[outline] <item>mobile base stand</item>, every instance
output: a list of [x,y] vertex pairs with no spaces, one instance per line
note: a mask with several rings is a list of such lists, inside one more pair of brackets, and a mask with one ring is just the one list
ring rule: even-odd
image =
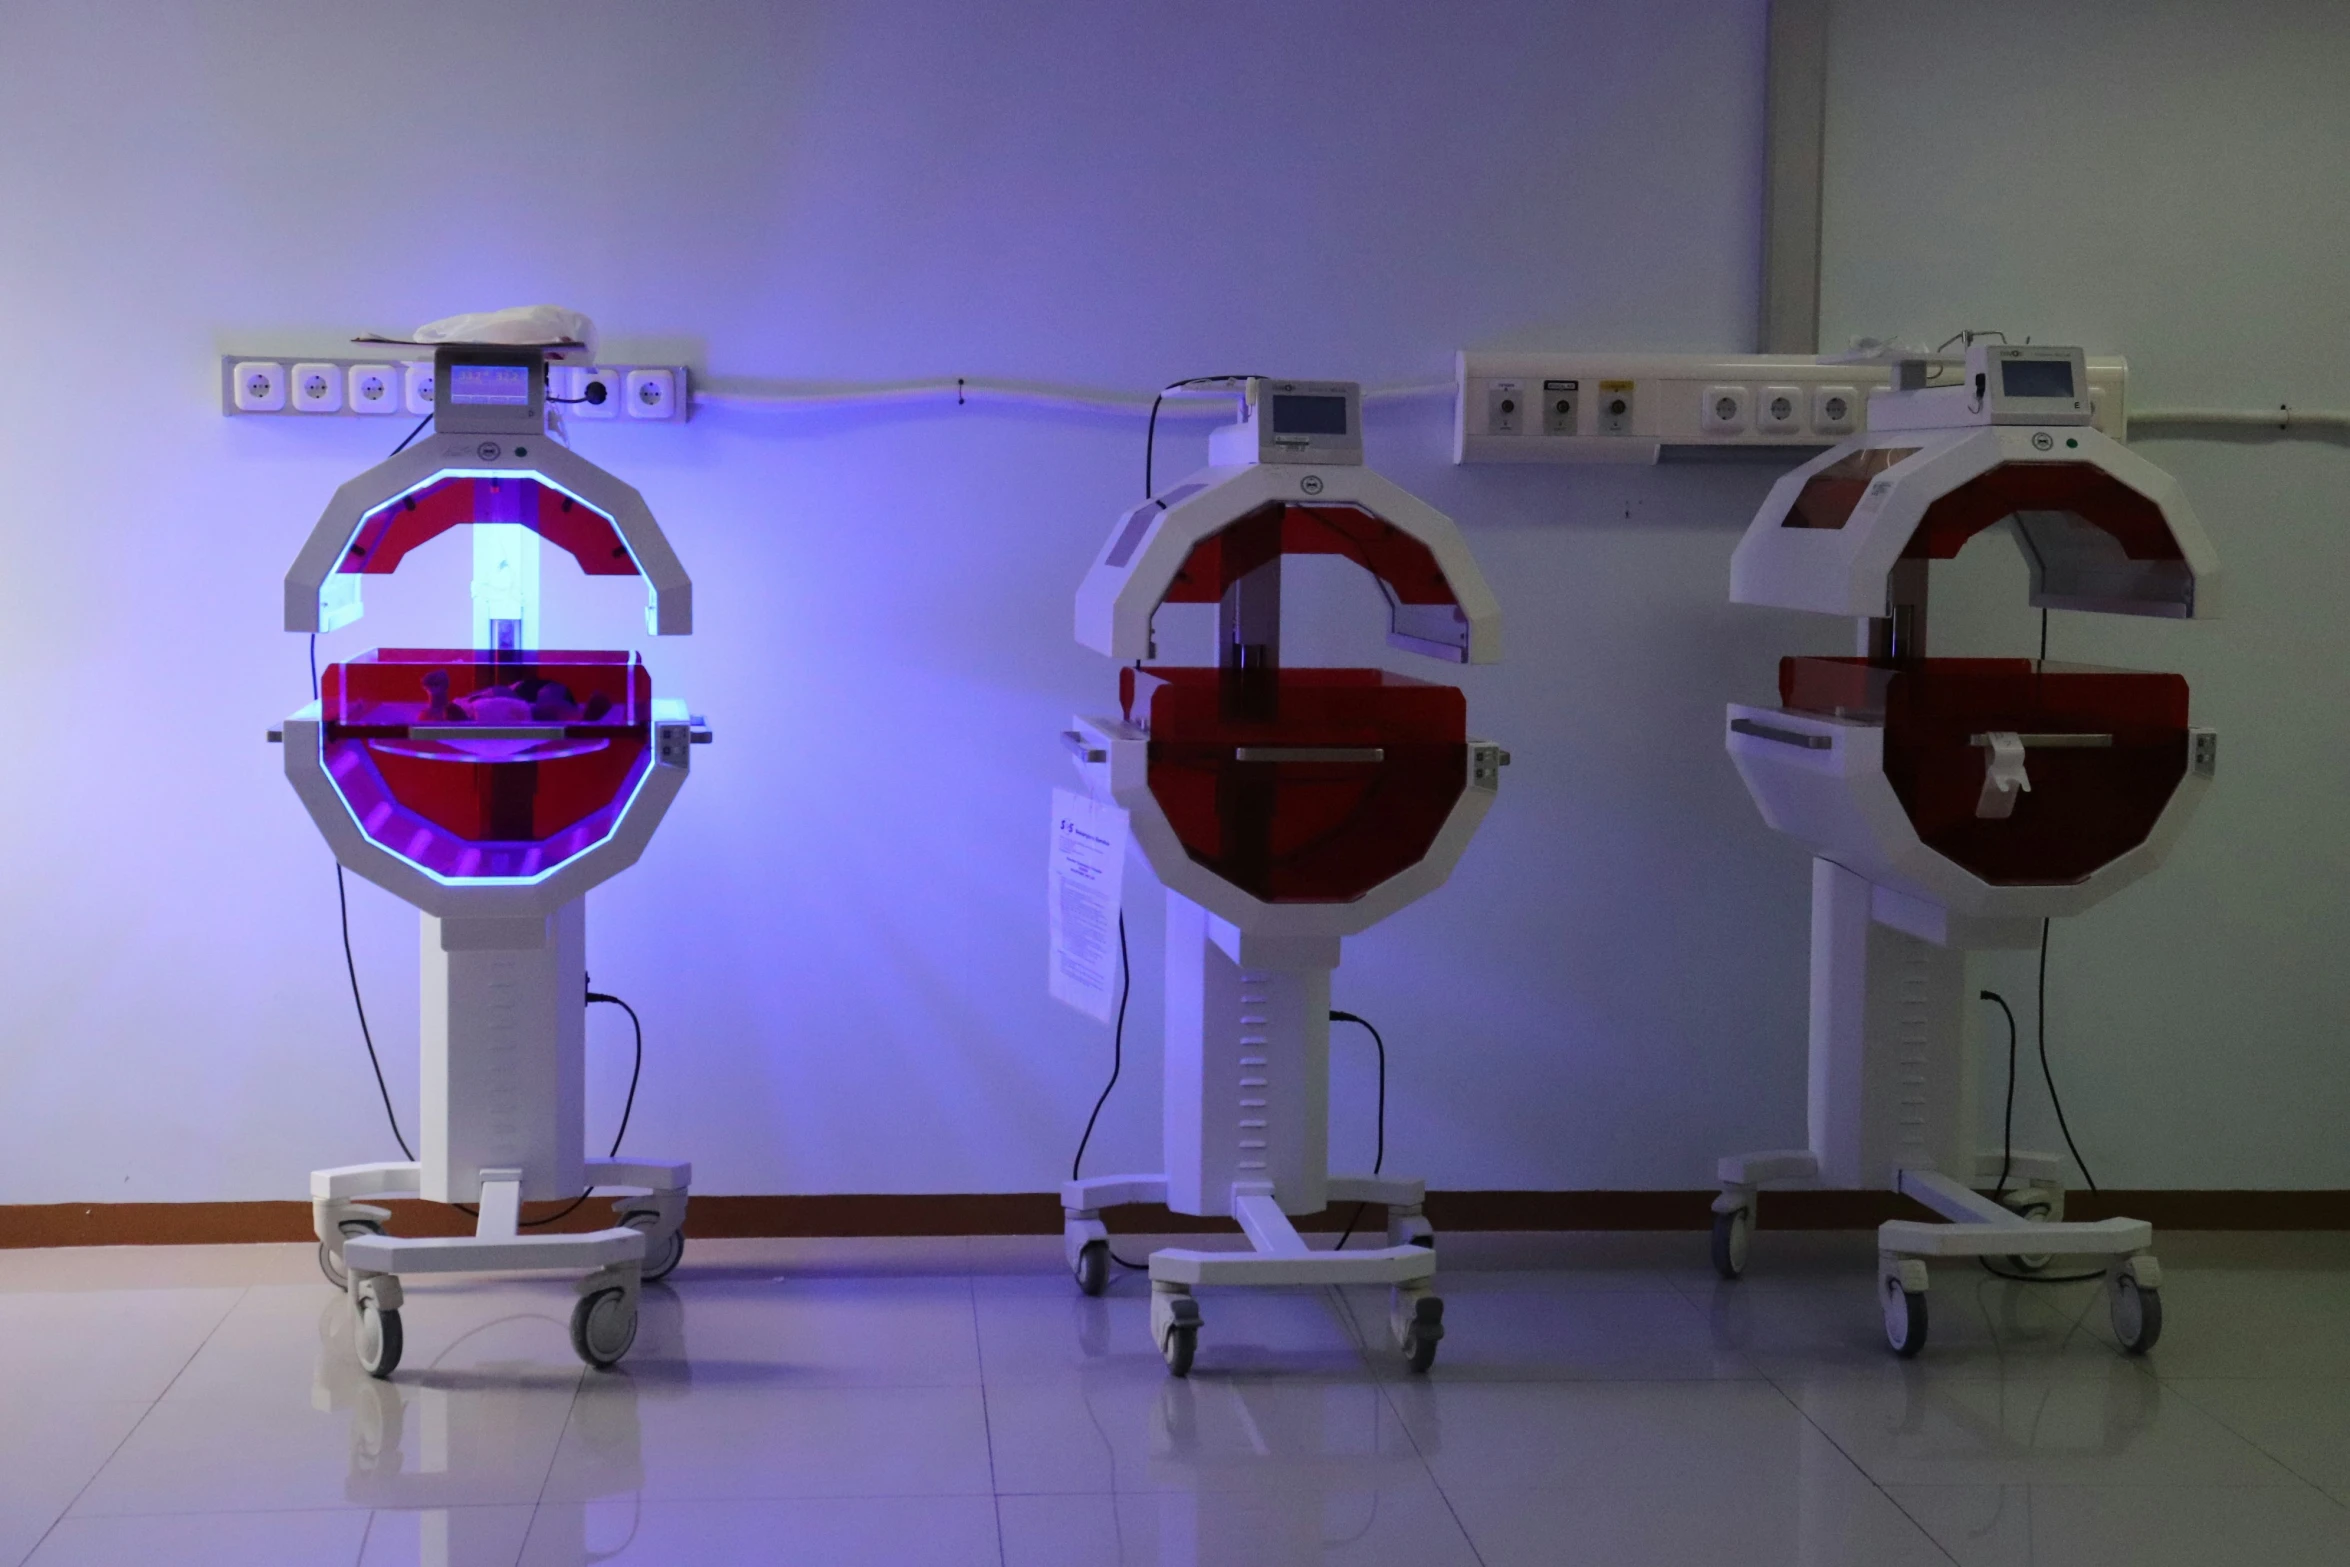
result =
[[[585,893],[637,861],[688,775],[692,747],[710,734],[677,700],[653,698],[650,673],[634,651],[539,651],[539,562],[543,542],[567,550],[588,576],[637,576],[647,584],[647,628],[662,635],[691,632],[691,584],[637,491],[545,436],[545,362],[571,345],[438,345],[434,429],[337,491],[286,580],[286,628],[318,635],[358,619],[363,577],[393,571],[408,553],[453,528],[473,535],[473,647],[380,649],[320,670],[315,698],[270,736],[284,743],[287,776],[340,863],[419,908],[421,917],[421,1146],[416,1160],[315,1171],[310,1186],[322,1271],[349,1293],[358,1359],[373,1376],[390,1376],[402,1356],[403,1279],[425,1274],[513,1270],[585,1273],[571,1321],[572,1346],[591,1367],[612,1367],[634,1342],[641,1285],[673,1270],[682,1252],[689,1165],[584,1156]],[[396,1237],[383,1233],[391,1211],[364,1199],[391,1195],[479,1205],[471,1237]],[[579,1201],[599,1187],[618,1191],[617,1225],[588,1234],[528,1233],[519,1216],[524,1201]]]
[[[1156,1202],[1186,1214],[1233,1218],[1251,1243],[1247,1252],[1168,1248],[1150,1255],[1152,1337],[1174,1375],[1189,1373],[1202,1321],[1194,1290],[1211,1286],[1390,1285],[1390,1336],[1415,1372],[1430,1367],[1443,1334],[1441,1299],[1434,1292],[1434,1233],[1423,1215],[1424,1186],[1415,1180],[1329,1173],[1327,1147],[1330,981],[1338,941],[1251,939],[1177,892],[1168,892],[1165,977],[1168,989],[1165,1083],[1167,1173],[1089,1178],[1064,1185],[1065,1254],[1081,1290],[1096,1296],[1106,1287],[1111,1262],[1102,1208]],[[1356,1252],[1314,1251],[1291,1221],[1345,1202],[1385,1206],[1388,1246]]]
[[2216,769],[2217,735],[2190,725],[2187,682],[2172,674],[2007,659],[1928,656],[1929,572],[1980,533],[2004,524],[2025,557],[2035,607],[2173,619],[2208,618],[2217,609],[2218,562],[2175,481],[2095,428],[2080,349],[1975,342],[1962,360],[1892,349],[1892,389],[1871,396],[1867,430],[1781,478],[1733,554],[1732,600],[1853,617],[1855,655],[1782,659],[1777,707],[1731,705],[1725,745],[1768,824],[1812,850],[1808,1148],[1720,1160],[1711,1252],[1719,1274],[1743,1273],[1762,1187],[1795,1184],[1901,1191],[1950,1222],[1890,1221],[1879,1228],[1878,1290],[1888,1345],[1906,1358],[1925,1346],[1930,1258],[2006,1258],[2005,1271],[2031,1276],[2061,1257],[2102,1261],[2115,1338],[2131,1354],[2151,1348],[2162,1330],[2161,1275],[2141,1220],[2066,1221],[2063,1165],[2053,1155],[1982,1150],[1965,951],[2037,946],[2052,920],[2080,914],[2164,861]]
[[[691,1168],[687,1163],[583,1158],[585,972],[583,900],[574,899],[542,922],[421,919],[424,1006],[422,1156],[419,1161],[356,1165],[312,1172],[310,1189],[322,1272],[352,1295],[359,1358],[372,1375],[389,1375],[401,1356],[402,1275],[475,1272],[585,1272],[569,1326],[574,1349],[591,1367],[608,1368],[626,1353],[636,1334],[639,1286],[666,1277],[681,1261]],[[518,1225],[521,1201],[575,1198],[592,1189],[618,1190],[616,1226],[585,1234],[529,1234]],[[478,1204],[474,1236],[396,1237],[383,1232],[390,1211],[359,1200],[379,1196],[419,1196],[434,1202]],[[511,944],[535,933],[542,939],[528,947]]]
[[1927,1340],[1928,1259],[1989,1258],[2016,1275],[2039,1275],[2061,1259],[2103,1258],[2113,1333],[2133,1355],[2151,1348],[2161,1331],[2160,1271],[2148,1222],[2128,1218],[2067,1222],[2062,1160],[2053,1154],[1980,1148],[1976,1053],[1966,1021],[1965,953],[1878,923],[1871,913],[1880,891],[1838,864],[1814,860],[1810,1059],[1811,1149],[1726,1156],[1717,1165],[1721,1192],[1713,1204],[1712,1261],[1724,1279],[1744,1272],[1761,1189],[1773,1185],[1901,1191],[1950,1222],[1891,1220],[1879,1226],[1878,1287],[1888,1345],[1900,1356],[1916,1356]]
[[[1282,562],[1287,555],[1339,555],[1373,574],[1389,607],[1391,645],[1458,664],[1498,659],[1499,612],[1454,523],[1364,466],[1354,384],[1236,381],[1243,417],[1210,437],[1210,466],[1123,515],[1078,593],[1079,641],[1121,662],[1119,718],[1079,718],[1065,735],[1092,800],[1120,807],[1167,895],[1164,1173],[1073,1181],[1064,1188],[1066,1258],[1083,1291],[1104,1289],[1110,1263],[1103,1208],[1158,1201],[1179,1213],[1237,1220],[1249,1250],[1160,1249],[1150,1257],[1152,1340],[1175,1376],[1191,1371],[1203,1323],[1198,1290],[1224,1286],[1389,1285],[1393,1342],[1415,1371],[1431,1365],[1445,1328],[1421,1183],[1328,1171],[1330,981],[1344,936],[1359,933],[1444,883],[1494,798],[1505,753],[1469,735],[1462,692],[1373,669],[1286,666],[1282,656]],[[1387,1246],[1353,1254],[1311,1249],[1291,1221],[1350,1200],[1387,1208]],[[1180,603],[1216,608],[1213,664],[1155,664],[1154,615]]]

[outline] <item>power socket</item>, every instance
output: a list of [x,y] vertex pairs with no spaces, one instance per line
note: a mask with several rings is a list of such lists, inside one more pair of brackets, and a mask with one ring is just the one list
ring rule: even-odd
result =
[[556,367],[550,371],[551,395],[562,400],[561,411],[566,418],[592,420],[610,420],[619,417],[624,391],[623,378],[601,368]]
[[308,413],[332,413],[341,409],[344,378],[338,366],[327,363],[297,363],[292,367],[291,398],[295,409]]
[[245,361],[234,364],[232,375],[234,406],[241,412],[279,412],[286,407],[287,383],[284,367],[279,363]]
[[419,418],[431,415],[435,408],[436,385],[433,364],[428,361],[407,364],[404,368],[403,380],[405,412]]
[[628,372],[625,381],[625,397],[629,416],[634,419],[667,420],[673,418],[677,397],[676,376],[670,369],[636,369]]
[[389,415],[398,413],[402,406],[400,379],[394,367],[386,364],[362,364],[349,367],[347,378],[349,407],[358,414]]

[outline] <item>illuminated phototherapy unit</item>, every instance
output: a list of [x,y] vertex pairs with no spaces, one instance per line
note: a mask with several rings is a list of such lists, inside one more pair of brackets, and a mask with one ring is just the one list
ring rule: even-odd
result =
[[[1077,640],[1120,663],[1118,718],[1079,718],[1067,737],[1089,793],[1123,808],[1149,864],[1166,887],[1164,1173],[1072,1180],[1064,1189],[1066,1258],[1087,1294],[1104,1288],[1110,1259],[1102,1208],[1159,1201],[1180,1214],[1235,1218],[1251,1244],[1245,1252],[1165,1248],[1149,1256],[1152,1337],[1173,1374],[1189,1372],[1202,1321],[1194,1290],[1209,1286],[1390,1285],[1392,1337],[1414,1370],[1431,1364],[1444,1328],[1421,1181],[1330,1173],[1327,1146],[1330,995],[1341,943],[1443,884],[1492,801],[1505,753],[1468,733],[1463,692],[1374,669],[1291,665],[1282,654],[1283,560],[1308,554],[1340,555],[1369,571],[1388,601],[1391,645],[1453,663],[1491,663],[1499,657],[1500,612],[1453,522],[1363,465],[1357,385],[1249,379],[1240,421],[1211,433],[1209,466],[1123,515],[1077,593]],[[1290,1221],[1343,1201],[1386,1206],[1388,1245],[1358,1252],[1312,1251]],[[1155,665],[1154,613],[1169,603],[1217,604],[1217,662],[1212,666]]]
[[[591,1366],[609,1367],[628,1351],[636,1331],[640,1282],[666,1275],[681,1255],[690,1165],[588,1156],[584,1149],[585,892],[636,861],[687,775],[691,745],[708,734],[678,700],[658,698],[638,653],[541,650],[538,567],[542,542],[567,551],[588,576],[641,577],[648,591],[647,628],[659,636],[691,632],[691,584],[638,492],[548,436],[546,366],[566,345],[435,344],[432,429],[337,491],[286,578],[285,627],[315,635],[356,621],[364,578],[395,571],[409,553],[453,528],[472,529],[473,646],[379,649],[319,671],[317,698],[282,726],[287,775],[340,863],[421,910],[422,1128],[417,1160],[315,1171],[310,1180],[322,1268],[350,1293],[358,1359],[375,1376],[389,1375],[400,1358],[403,1275],[520,1270],[585,1272],[570,1327],[575,1349]],[[389,1210],[359,1200],[386,1194],[479,1205],[473,1236],[400,1238],[383,1233]],[[585,1234],[532,1233],[518,1221],[522,1202],[577,1199],[592,1188],[620,1189],[617,1226]]]
[[1726,746],[1767,822],[1813,851],[1807,1149],[1723,1158],[1712,1245],[1717,1271],[1733,1279],[1744,1269],[1759,1188],[1771,1182],[1900,1191],[1952,1222],[1895,1220],[1879,1228],[1879,1286],[1888,1344],[1904,1357],[1924,1346],[1928,1258],[2006,1258],[2008,1267],[2036,1273],[2055,1259],[2102,1259],[2113,1329],[2126,1351],[2150,1348],[2162,1325],[2151,1225],[2135,1219],[2063,1222],[2064,1168],[2056,1156],[1984,1147],[1978,1122],[1976,1061],[1966,1026],[1965,950],[2037,947],[2047,920],[2082,912],[2161,864],[2215,771],[2216,735],[2192,725],[2182,676],[2014,659],[1929,656],[1928,569],[1995,524],[2009,521],[2030,570],[2030,602],[2039,608],[2201,620],[2215,614],[2219,565],[2176,482],[2093,427],[2079,349],[1973,343],[1962,360],[1896,353],[1892,388],[1870,398],[1868,428],[1781,479],[1735,550],[1732,601],[1853,617],[1860,629],[1856,656],[1783,658],[1777,707],[1730,706]]

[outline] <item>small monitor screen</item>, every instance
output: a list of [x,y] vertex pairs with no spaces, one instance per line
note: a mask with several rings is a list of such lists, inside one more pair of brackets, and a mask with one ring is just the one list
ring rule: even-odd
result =
[[1273,432],[1278,435],[1321,436],[1343,436],[1347,434],[1347,400],[1344,396],[1277,394],[1272,397]]
[[2030,360],[2020,359],[2001,362],[2003,396],[2010,398],[2052,398],[2071,399],[2075,397],[2071,360],[2067,359]]
[[525,407],[529,404],[530,369],[522,365],[456,364],[448,367],[450,400],[453,404]]

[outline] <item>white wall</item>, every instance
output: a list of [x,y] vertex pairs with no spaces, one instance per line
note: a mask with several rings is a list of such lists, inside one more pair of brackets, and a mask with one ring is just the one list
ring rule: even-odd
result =
[[[330,491],[392,444],[391,423],[230,421],[215,410],[217,352],[310,349],[457,310],[549,298],[594,312],[615,352],[683,352],[712,373],[825,377],[993,373],[1147,389],[1173,376],[1239,368],[1381,380],[1443,378],[1459,346],[1528,341],[1734,348],[1752,331],[1760,5],[1166,6],[285,4],[11,5],[0,48],[0,308],[14,362],[49,368],[0,383],[1,642],[24,760],[0,777],[1,1200],[289,1197],[311,1167],[389,1152],[343,985],[329,861],[260,732],[305,696],[302,643],[276,630],[280,576]],[[650,855],[590,900],[591,972],[646,1015],[649,1059],[630,1146],[694,1158],[705,1191],[1043,1190],[1055,1182],[1108,1062],[1107,1032],[1044,998],[1042,848],[1068,712],[1108,702],[1113,671],[1069,636],[1073,584],[1140,479],[1140,420],[935,409],[819,416],[708,413],[684,431],[583,428],[578,445],[644,489],[697,579],[699,635],[650,649],[657,680],[710,714],[719,731]],[[1793,1027],[1798,950],[1784,931],[1758,944],[1774,862],[1713,739],[1725,671],[1760,679],[1773,638],[1719,606],[1723,561],[1757,475],[1455,472],[1441,401],[1376,412],[1373,458],[1462,517],[1506,601],[1514,662],[1472,680],[1473,713],[1519,760],[1458,883],[1352,948],[1338,994],[1385,1028],[1397,1062],[1390,1148],[1453,1186],[1689,1185],[1711,1146],[1800,1101],[1785,1062],[1727,1061],[1723,1088],[1691,1098],[1690,1079],[1759,1015]],[[396,1098],[414,1122],[415,934],[408,909],[354,881],[354,941]],[[462,543],[390,580],[321,656],[462,636]],[[1156,1137],[1157,986],[1143,966],[1129,1079],[1105,1121],[1095,1168],[1144,1160]],[[550,585],[549,640],[638,643],[626,594]],[[1342,1044],[1341,1146],[1368,1144],[1369,1050]],[[594,1123],[616,1114],[626,1028],[599,1011]],[[1166,439],[1163,472],[1203,459],[1197,422]]]
[[[1442,378],[1458,346],[1747,347],[1754,307],[1761,4],[1005,6],[13,4],[0,20],[0,343],[40,374],[0,377],[0,659],[20,722],[0,813],[0,1201],[294,1197],[308,1168],[389,1153],[343,985],[329,861],[260,733],[306,695],[301,643],[276,630],[282,570],[332,488],[390,446],[390,423],[226,421],[214,409],[217,352],[326,350],[352,330],[543,298],[591,310],[616,354],[680,354],[719,376],[1016,375],[1132,388],[1232,368],[1382,380]],[[706,1191],[1041,1190],[1055,1183],[1108,1061],[1106,1032],[1043,997],[1042,844],[1066,715],[1107,705],[1112,670],[1068,638],[1070,590],[1139,478],[1139,420],[937,409],[814,415],[702,414],[685,431],[583,428],[578,445],[644,489],[697,579],[699,635],[649,648],[660,688],[690,696],[720,731],[644,863],[590,899],[591,971],[645,1013],[649,1056],[630,1147],[693,1158]],[[1451,887],[1351,945],[1336,993],[1391,1042],[1391,1159],[1449,1187],[1694,1187],[1717,1152],[1801,1135],[1803,856],[1762,830],[1718,747],[1720,703],[1767,693],[1777,653],[1836,646],[1842,629],[1724,604],[1727,554],[1769,475],[1744,469],[1455,470],[1438,401],[1374,411],[1371,459],[1461,519],[1505,605],[1509,662],[1468,674],[1473,723],[1515,751],[1501,801]],[[2221,790],[2171,873],[2060,935],[2058,1045],[2090,1156],[2126,1184],[2350,1184],[2336,1141],[2342,1077],[2309,1044],[2342,1015],[2332,956],[2340,836],[2318,807],[2341,773],[2324,573],[2262,537],[2316,541],[2341,452],[2169,448],[2229,556],[2240,614],[2220,627],[2113,632],[2116,657],[2186,668],[2228,739]],[[2317,396],[2337,384],[2308,350],[2272,369],[2231,330],[2197,342],[2205,281],[2132,291],[2021,272],[1980,288],[1905,224],[1916,200],[1883,147],[1922,100],[1867,81],[1871,58],[1934,70],[1983,90],[1961,52],[1912,51],[1946,17],[1838,15],[1828,316],[1838,330],[2043,312],[2047,330],[2133,353],[2149,396]],[[354,880],[353,937],[396,1100],[414,1128],[415,930],[406,906]],[[370,587],[370,615],[321,654],[464,637],[461,543]],[[1129,1065],[1090,1167],[1145,1162],[1157,1133],[1156,908],[1141,903]],[[640,644],[627,594],[553,578],[549,640]],[[2273,246],[2295,211],[2276,169],[2201,200]],[[2288,347],[2261,290],[2320,285],[2220,253],[2230,311]],[[1340,580],[1319,627],[1334,658],[1375,659],[1362,585]],[[1369,1050],[1341,1036],[1338,1147],[1368,1148]],[[625,1073],[625,1028],[597,1016],[592,1119],[608,1127]],[[2077,192],[2044,182],[1992,235],[2087,224]],[[2166,122],[2143,105],[2099,155],[2116,163]],[[2180,203],[2154,164],[2116,222]],[[2115,46],[2080,27],[2059,58],[2086,76]],[[1203,455],[1197,423],[1162,436],[1162,472]],[[2013,166],[1991,144],[1954,171],[1968,189]],[[1944,199],[1917,209],[1940,243],[1957,230]],[[2225,92],[2197,96],[2194,123],[2221,124]],[[2193,74],[2183,47],[2142,67]],[[2315,215],[2289,254],[2321,256]]]
[[[1831,26],[1823,334],[1939,338],[1967,326],[2127,354],[2138,406],[2350,406],[2350,295],[2344,288],[2350,214],[2342,168],[2350,137],[2350,12],[2326,4],[1838,4]],[[2350,446],[2340,440],[2187,439],[2147,430],[2132,442],[2182,480],[2226,568],[2225,619],[2193,625],[2057,613],[2052,657],[2186,673],[2197,719],[2221,730],[2220,774],[2178,852],[2164,871],[2053,933],[2049,1046],[2074,1131],[2099,1178],[2120,1186],[2350,1187],[2350,963],[2350,842],[2341,805],[2350,756],[2350,628],[2340,604],[2350,573]],[[1987,537],[1938,574],[1935,637],[1943,652],[2027,653],[2038,637],[2020,560],[2005,537]],[[2032,959],[2004,956],[1977,962],[1977,979],[2007,993],[2031,1035]],[[2027,1076],[2018,1122],[2053,1146],[2035,1079]]]

